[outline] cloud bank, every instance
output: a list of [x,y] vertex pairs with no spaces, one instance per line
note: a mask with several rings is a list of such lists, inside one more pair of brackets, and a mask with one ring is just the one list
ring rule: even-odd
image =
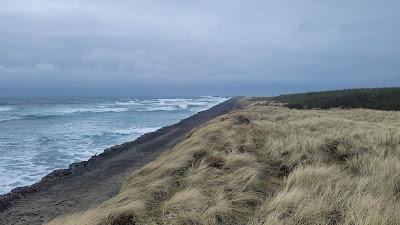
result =
[[370,0],[332,1],[266,1],[212,0],[192,1],[175,0],[167,1],[123,1],[88,0],[82,1],[68,0],[0,0],[0,95],[200,95],[269,95],[286,92],[355,87],[400,86],[400,26],[399,1],[391,0],[380,2]]

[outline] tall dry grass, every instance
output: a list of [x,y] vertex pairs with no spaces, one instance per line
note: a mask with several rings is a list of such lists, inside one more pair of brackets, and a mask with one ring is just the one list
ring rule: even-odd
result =
[[168,225],[199,224],[237,224],[262,225],[296,224],[357,225],[400,224],[400,113],[358,109],[352,110],[294,110],[266,104],[256,104],[246,109],[221,116],[192,131],[187,138],[154,161],[134,172],[128,177],[117,196],[88,211],[55,219],[48,224],[164,224]]

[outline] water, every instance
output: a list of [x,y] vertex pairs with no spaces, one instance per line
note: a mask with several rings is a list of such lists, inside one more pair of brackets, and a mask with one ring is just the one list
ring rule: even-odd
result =
[[0,98],[0,194],[5,193],[16,187],[29,185],[40,180],[43,176],[56,169],[65,168],[71,163],[89,159],[92,155],[102,152],[105,148],[128,141],[132,140],[145,133],[153,131],[163,126],[173,124],[195,113],[209,108],[214,105],[226,100],[226,98],[218,97],[197,97],[195,98]]

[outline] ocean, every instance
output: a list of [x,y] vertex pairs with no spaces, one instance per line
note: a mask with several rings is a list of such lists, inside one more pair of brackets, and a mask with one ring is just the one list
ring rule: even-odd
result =
[[204,96],[206,97],[180,98],[68,98],[0,98],[0,195],[8,192],[13,188],[32,184],[39,181],[43,176],[56,169],[65,168],[71,163],[89,159],[92,155],[100,153],[106,148],[132,140],[145,133],[157,130],[162,127],[176,123],[185,118],[198,112],[209,108],[228,99],[221,97]]

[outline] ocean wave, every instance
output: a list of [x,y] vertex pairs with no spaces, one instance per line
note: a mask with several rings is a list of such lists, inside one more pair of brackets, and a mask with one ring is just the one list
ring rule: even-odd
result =
[[70,114],[81,113],[97,113],[116,112],[124,112],[130,110],[127,108],[113,108],[100,107],[96,108],[64,108],[51,110],[40,112],[36,114],[31,114],[40,117],[44,117],[61,116]]
[[137,105],[141,105],[143,104],[139,102],[134,100],[129,100],[124,102],[120,101],[116,101],[115,104],[118,105],[124,106]]
[[134,127],[136,128],[124,129],[119,129],[108,131],[103,131],[98,133],[92,134],[83,134],[82,137],[85,138],[95,140],[99,139],[101,140],[117,136],[132,136],[132,138],[136,138],[143,134],[155,131],[161,128],[162,127]]
[[[22,185],[26,185],[39,180],[42,176],[55,169],[62,168],[73,162],[85,160],[111,146],[133,140],[143,134],[155,131],[161,126],[165,126],[200,111],[201,111],[228,99],[220,97],[204,96],[205,97],[159,98],[107,98],[95,100],[78,99],[40,100],[29,99],[24,102],[15,102],[11,100],[5,104],[0,105],[4,112],[0,113],[0,125],[6,132],[1,133],[0,142],[0,157],[7,161],[0,166],[0,192]],[[15,120],[15,122],[1,122]]]
[[28,120],[45,119],[49,119],[53,118],[58,117],[58,115],[54,115],[48,114],[50,115],[31,114],[27,114],[25,115],[14,117],[0,118],[0,122],[3,122],[15,120]]
[[12,116],[0,117],[0,122],[2,122],[14,120],[27,120],[44,119],[48,119],[79,113],[114,113],[125,112],[129,110],[128,108],[110,108],[100,107],[98,108],[74,108],[58,109],[54,110],[52,109],[34,112],[27,112],[27,113],[16,116]]
[[[198,112],[229,99],[224,97],[204,96],[199,98],[166,98],[144,99],[122,99],[110,104],[109,103],[90,107],[66,107],[62,106],[49,108],[31,110],[11,116],[7,115],[0,117],[0,122],[3,122],[13,120],[24,120],[47,119],[81,113],[117,113],[129,111],[143,112],[168,111],[187,111]],[[13,108],[8,106],[0,106],[0,111],[6,111],[13,110]]]
[[137,109],[136,111],[140,112],[144,112],[161,111],[173,111],[178,110],[180,109],[174,106],[147,106],[142,109]]
[[139,134],[139,135],[155,131],[161,128],[162,127],[134,127],[136,128],[126,129],[120,129],[112,131],[112,133],[123,135]]
[[156,111],[177,111],[182,110],[197,111],[205,109],[222,102],[229,98],[221,97],[208,96],[204,96],[200,98],[173,98],[139,99],[126,99],[120,100],[115,102],[116,105],[125,106],[130,106],[135,107],[133,110],[141,112]]
[[1,119],[0,117],[0,122],[4,122],[18,119],[21,119],[21,117],[2,117]]
[[8,106],[0,106],[0,112],[13,110],[13,108]]
[[19,119],[23,120],[38,119],[49,119],[54,118],[60,115],[50,114],[26,114],[28,115],[24,115],[20,117],[16,117],[15,119],[17,120]]
[[54,142],[54,139],[55,138],[42,136],[38,138],[38,141],[40,145],[44,145]]
[[115,112],[124,112],[130,110],[127,108],[111,108],[103,107],[100,107],[96,108],[71,108],[55,110],[54,112],[56,115],[63,114],[67,114],[82,113],[91,112],[96,113]]

